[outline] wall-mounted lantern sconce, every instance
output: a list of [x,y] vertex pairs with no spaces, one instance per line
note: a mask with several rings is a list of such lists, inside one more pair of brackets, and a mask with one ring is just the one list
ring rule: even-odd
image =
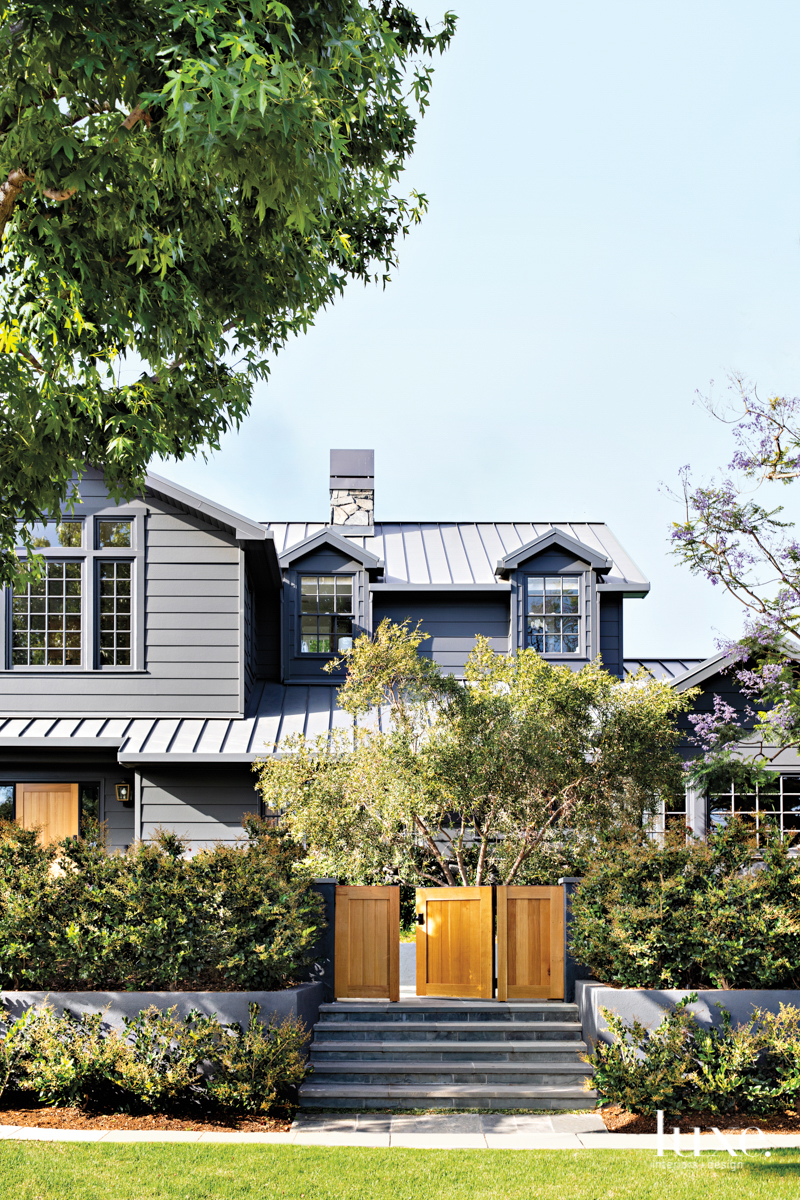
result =
[[128,803],[131,799],[131,788],[129,783],[116,783],[115,788],[117,801],[124,803]]

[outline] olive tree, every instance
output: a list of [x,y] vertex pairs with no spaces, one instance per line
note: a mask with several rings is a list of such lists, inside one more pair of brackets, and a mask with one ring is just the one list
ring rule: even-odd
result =
[[308,860],[316,869],[365,883],[396,872],[407,882],[445,885],[528,882],[570,860],[580,846],[613,824],[642,826],[662,801],[683,788],[676,717],[687,710],[696,693],[675,694],[668,686],[643,675],[624,683],[594,663],[577,671],[547,662],[531,649],[512,656],[495,653],[480,636],[468,660],[463,684],[441,673],[432,660],[417,653],[425,637],[418,628],[383,621],[372,638],[360,637],[346,659],[347,677],[339,693],[339,705],[353,717],[353,726],[311,739],[296,735],[258,763],[260,793],[268,807],[279,812],[291,835],[306,845]]

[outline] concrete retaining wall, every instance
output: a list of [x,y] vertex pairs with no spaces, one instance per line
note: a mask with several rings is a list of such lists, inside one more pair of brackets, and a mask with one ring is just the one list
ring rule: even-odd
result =
[[[648,1028],[656,1028],[661,1022],[666,1011],[673,1009],[680,1000],[690,994],[689,990],[619,989],[590,980],[575,980],[575,1001],[579,1007],[584,1039],[594,1045],[600,1040],[610,1044],[614,1040],[600,1011],[604,1007],[619,1014],[629,1023],[636,1018]],[[688,1007],[701,1025],[707,1028],[721,1025],[721,1014],[716,1005],[720,1004],[731,1013],[734,1025],[747,1021],[756,1007],[777,1013],[781,1004],[800,1007],[800,990],[697,990],[698,1001]]]
[[324,998],[324,985],[319,981],[279,991],[207,992],[75,992],[5,991],[1,993],[2,1002],[9,1017],[14,1020],[30,1007],[41,1005],[46,999],[59,1014],[67,1009],[74,1014],[104,1012],[107,1026],[119,1029],[123,1027],[122,1016],[132,1016],[152,1005],[164,1011],[176,1007],[178,1017],[183,1018],[194,1008],[206,1015],[216,1014],[223,1023],[237,1022],[245,1028],[249,1018],[248,1006],[252,1002],[259,1003],[261,1021],[268,1022],[272,1016],[279,1022],[290,1016],[301,1019],[310,1032],[319,1018],[319,1007]]

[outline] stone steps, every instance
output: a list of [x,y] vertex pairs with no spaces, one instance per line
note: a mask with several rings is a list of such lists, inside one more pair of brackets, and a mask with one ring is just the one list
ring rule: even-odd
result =
[[341,1002],[323,1005],[310,1050],[313,1072],[298,1091],[301,1108],[341,1109],[458,1107],[563,1109],[590,1106],[596,1094],[586,1088],[592,1069],[580,1059],[586,1051],[576,1006],[564,1003],[433,1000],[418,998],[391,1004],[387,1002]]
[[410,1056],[417,1061],[460,1061],[490,1062],[523,1061],[535,1062],[540,1060],[574,1062],[576,1054],[584,1054],[588,1048],[583,1041],[448,1041],[437,1040],[425,1041],[363,1041],[315,1040],[311,1049],[311,1061],[321,1063],[341,1060],[362,1061],[392,1061],[405,1060]]
[[305,1108],[344,1109],[396,1108],[401,1109],[430,1108],[533,1109],[551,1110],[584,1108],[592,1106],[596,1093],[572,1086],[475,1086],[453,1085],[442,1087],[323,1085],[304,1083],[300,1090],[300,1107]]
[[497,1041],[550,1040],[555,1037],[578,1045],[583,1035],[580,1022],[466,1021],[438,1021],[352,1022],[328,1020],[315,1025],[315,1041],[332,1040],[360,1041],[373,1040],[375,1033],[380,1033],[382,1041],[428,1040],[433,1041],[474,1041],[478,1040]]

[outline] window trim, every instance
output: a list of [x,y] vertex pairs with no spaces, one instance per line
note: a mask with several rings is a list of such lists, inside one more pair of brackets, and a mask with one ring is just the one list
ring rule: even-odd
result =
[[528,568],[522,573],[522,627],[523,649],[532,649],[528,644],[528,593],[530,580],[534,578],[540,579],[559,577],[577,579],[579,604],[577,613],[579,624],[578,630],[579,648],[574,652],[558,651],[560,652],[534,651],[542,658],[548,661],[556,661],[573,662],[587,659],[586,644],[586,600],[585,596],[586,584],[586,571],[580,572],[572,570],[555,570],[549,572],[545,569],[535,570]]
[[[301,623],[303,615],[310,615],[302,613],[302,578],[349,578],[351,582],[351,614],[352,630],[351,637],[355,641],[357,618],[356,610],[357,594],[357,573],[348,571],[322,571],[302,570],[298,569],[295,574],[296,593],[297,599],[296,608],[295,637],[294,641],[296,658],[302,662],[317,660],[326,661],[339,657],[341,652],[337,650],[328,652],[312,651],[302,651],[302,638]],[[332,613],[334,617],[338,614]]]
[[[46,666],[14,665],[12,659],[12,588],[0,588],[0,615],[4,623],[5,647],[4,670],[8,673],[52,676],[82,674],[147,674],[145,659],[145,521],[147,513],[144,509],[104,507],[96,510],[85,510],[75,515],[84,525],[83,547],[79,548],[56,547],[44,548],[40,551],[44,558],[61,561],[78,560],[82,563],[82,641],[80,665]],[[99,561],[110,560],[129,561],[133,564],[131,629],[132,641],[131,666],[101,665],[99,648]],[[97,523],[101,520],[131,521],[131,547],[110,547],[95,549],[97,541]]]
[[[712,821],[712,799],[730,795],[731,804],[728,813],[729,817],[735,815],[734,804],[737,795],[750,795],[755,797],[755,807],[750,811],[739,814],[746,817],[755,816],[756,843],[758,847],[761,827],[761,818],[778,817],[778,824],[781,841],[788,834],[793,836],[800,832],[800,823],[797,829],[784,829],[784,819],[787,814],[784,802],[784,796],[790,796],[800,801],[800,792],[784,792],[784,778],[800,779],[800,770],[779,770],[774,771],[778,784],[777,794],[780,798],[779,811],[762,810],[759,801],[760,792],[758,783],[753,785],[753,789],[743,792],[737,789],[733,783],[726,792],[711,793],[706,791],[704,796],[706,829],[708,834],[720,823]],[[720,812],[727,811],[719,808]],[[769,793],[774,796],[776,792]]]

